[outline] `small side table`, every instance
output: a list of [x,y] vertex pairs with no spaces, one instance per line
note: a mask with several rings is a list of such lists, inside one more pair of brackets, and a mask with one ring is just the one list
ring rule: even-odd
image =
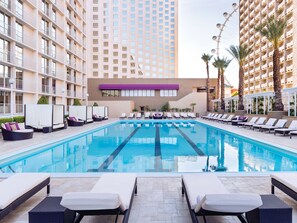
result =
[[271,194],[267,195],[261,195],[263,205],[256,209],[246,213],[246,217],[249,223],[292,223],[292,208],[290,207],[281,200],[276,196]]
[[62,197],[47,197],[43,200],[35,207],[29,212],[29,223],[73,223],[74,221],[75,216],[75,212],[64,207],[60,205],[60,204]]
[[43,133],[51,133],[52,131],[52,127],[43,127],[43,130],[42,128]]

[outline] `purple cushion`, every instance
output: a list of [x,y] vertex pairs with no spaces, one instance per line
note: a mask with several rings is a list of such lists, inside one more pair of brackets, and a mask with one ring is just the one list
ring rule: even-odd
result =
[[9,131],[13,131],[12,130],[9,123],[5,123],[4,126],[5,124],[5,129]]
[[17,122],[11,122],[8,124],[13,125],[15,125],[17,130],[20,130],[20,128]]

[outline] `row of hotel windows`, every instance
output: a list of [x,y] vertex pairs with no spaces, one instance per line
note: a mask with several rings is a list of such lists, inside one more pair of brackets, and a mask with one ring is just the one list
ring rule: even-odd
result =
[[[142,97],[154,97],[155,95],[155,90],[102,90],[102,97]],[[177,95],[177,90],[160,90],[160,96],[163,97],[176,97]]]

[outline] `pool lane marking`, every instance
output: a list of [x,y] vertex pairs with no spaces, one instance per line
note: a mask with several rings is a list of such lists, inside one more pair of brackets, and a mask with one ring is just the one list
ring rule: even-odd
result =
[[191,146],[199,156],[205,156],[205,155],[202,150],[198,148],[196,144],[184,133],[181,129],[174,125],[174,126],[177,130],[185,139]]
[[160,135],[160,129],[157,123],[155,126],[156,130],[155,139],[155,162],[154,169],[147,169],[146,172],[171,172],[171,170],[163,169],[162,158],[161,148]]
[[88,172],[113,172],[113,170],[108,170],[109,165],[110,165],[122,150],[126,145],[129,141],[141,127],[137,127],[117,148],[113,151],[110,155],[101,165],[98,169],[89,169]]

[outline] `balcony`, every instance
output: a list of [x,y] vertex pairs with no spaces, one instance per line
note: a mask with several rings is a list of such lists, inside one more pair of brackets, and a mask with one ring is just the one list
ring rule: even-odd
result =
[[292,84],[293,82],[293,77],[287,78],[287,82],[286,80],[287,84]]
[[7,62],[7,63],[11,63],[12,62],[11,58],[11,54],[10,51],[0,51],[0,61]]
[[18,114],[23,114],[24,110],[24,105],[22,104],[15,104],[15,113]]
[[49,93],[49,85],[44,85],[43,83],[42,88],[42,93]]
[[293,71],[293,65],[288,66],[286,68],[286,72],[290,72]]
[[0,103],[0,114],[3,115],[7,115],[5,114],[9,115],[11,113],[11,109],[10,106],[11,108],[10,104],[6,103]]
[[72,97],[72,95],[73,95],[71,90],[67,90],[67,95],[68,97]]
[[15,85],[16,83],[15,87],[16,89],[21,90],[23,89],[23,81],[21,80],[16,79],[16,81]]
[[43,67],[41,67],[41,73],[45,74],[49,74],[49,67],[47,66]]
[[56,87],[54,85],[52,88],[52,94],[56,94]]

